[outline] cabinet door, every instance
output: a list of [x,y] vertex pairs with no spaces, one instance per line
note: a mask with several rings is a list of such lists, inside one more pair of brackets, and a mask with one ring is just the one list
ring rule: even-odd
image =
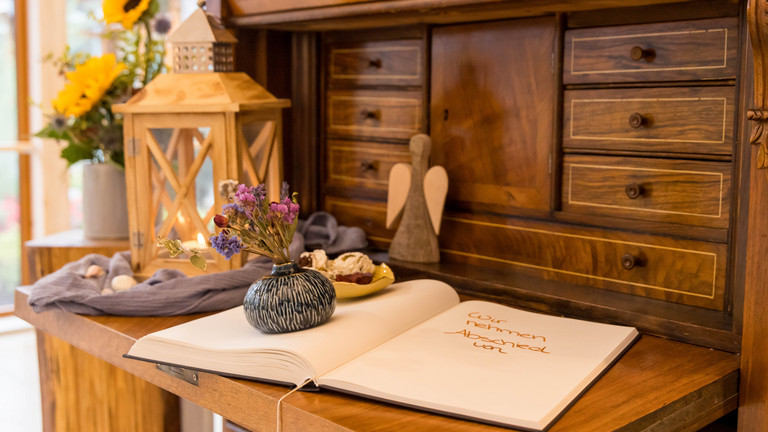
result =
[[433,139],[432,162],[446,167],[450,178],[449,205],[474,209],[491,208],[511,215],[526,210],[550,211],[552,183],[549,166],[553,140],[553,124],[555,109],[554,45],[556,30],[554,18],[541,18],[450,26],[435,29],[433,33],[431,99],[431,135]]

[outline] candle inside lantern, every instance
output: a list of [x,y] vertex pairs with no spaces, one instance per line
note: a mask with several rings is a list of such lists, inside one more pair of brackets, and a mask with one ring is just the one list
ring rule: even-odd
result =
[[209,248],[202,233],[197,233],[197,240],[191,240],[182,242],[182,246],[187,250],[192,249],[198,249],[202,252],[208,251]]

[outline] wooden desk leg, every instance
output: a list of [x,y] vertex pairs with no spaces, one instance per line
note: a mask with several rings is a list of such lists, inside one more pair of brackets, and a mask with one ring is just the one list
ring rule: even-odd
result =
[[43,416],[43,431],[48,432],[87,432],[91,431],[132,432],[136,431],[151,432],[180,431],[179,398],[106,362],[41,331],[37,331],[37,342]]

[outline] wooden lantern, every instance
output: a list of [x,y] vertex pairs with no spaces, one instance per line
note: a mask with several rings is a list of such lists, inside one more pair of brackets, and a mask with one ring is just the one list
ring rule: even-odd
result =
[[168,42],[172,44],[173,68],[173,73],[234,72],[234,44],[238,41],[230,32],[218,26],[212,17],[208,16],[202,9],[197,9],[168,38]]
[[[228,261],[204,244],[215,230],[213,217],[229,201],[219,193],[219,183],[229,179],[252,185],[266,182],[269,197],[277,200],[282,180],[282,109],[290,106],[290,101],[276,98],[243,73],[227,72],[211,72],[202,67],[190,68],[181,73],[161,74],[124,104],[114,106],[114,111],[124,115],[124,138],[132,265],[138,277],[147,277],[160,268],[178,269],[188,274],[201,273],[183,256],[171,259],[164,248],[157,246],[156,237],[178,239],[186,246],[200,247],[208,263],[207,273],[238,268],[242,265],[244,257],[237,255]],[[177,30],[187,35],[182,39],[185,46],[206,46],[203,42],[196,45],[190,40],[187,24],[193,24],[205,36],[213,33],[199,27],[199,19],[194,15]],[[212,22],[205,18],[204,23],[210,26]],[[201,9],[194,14],[204,14]]]

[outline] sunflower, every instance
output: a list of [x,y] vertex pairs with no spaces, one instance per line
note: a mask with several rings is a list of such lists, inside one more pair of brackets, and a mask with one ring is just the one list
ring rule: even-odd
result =
[[102,7],[104,18],[107,24],[116,23],[120,22],[126,30],[130,30],[136,22],[149,7],[151,0],[103,0]]
[[118,63],[114,54],[107,54],[103,56],[91,58],[85,62],[76,66],[74,71],[67,72],[66,76],[69,81],[52,102],[54,109],[59,113],[78,117],[89,111],[102,97],[113,82],[125,68],[124,63]]

